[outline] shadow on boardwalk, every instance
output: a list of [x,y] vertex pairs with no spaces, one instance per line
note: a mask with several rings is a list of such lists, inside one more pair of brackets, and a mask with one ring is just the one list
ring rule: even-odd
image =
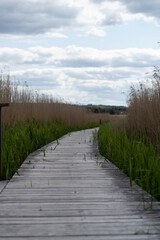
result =
[[92,130],[83,131],[71,133],[35,152],[26,159],[19,170],[19,175],[15,174],[11,180],[5,187],[0,195],[0,239],[4,239],[8,240],[13,239],[31,239],[35,240],[39,239],[68,240],[123,240],[150,239],[148,240],[160,239],[160,203],[155,201],[151,202],[151,197],[134,184],[131,189],[129,185],[129,179],[112,164],[109,162],[105,162],[98,152],[97,145],[93,143],[93,137]]

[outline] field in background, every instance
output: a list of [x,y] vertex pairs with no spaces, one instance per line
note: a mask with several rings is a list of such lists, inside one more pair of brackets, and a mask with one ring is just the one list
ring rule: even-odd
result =
[[108,113],[112,115],[126,115],[127,109],[127,107],[123,106],[106,105],[96,105],[88,104],[86,107],[88,110],[94,113]]

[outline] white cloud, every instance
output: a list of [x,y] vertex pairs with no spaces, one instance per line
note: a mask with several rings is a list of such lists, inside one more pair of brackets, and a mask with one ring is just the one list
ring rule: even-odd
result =
[[[116,74],[114,73],[114,69],[109,71],[102,69],[84,69],[67,69],[53,69],[49,68],[43,69],[36,69],[34,68],[29,70],[17,71],[11,72],[11,77],[15,76],[17,80],[23,79],[23,81],[27,81],[29,85],[33,90],[37,90],[42,93],[52,95],[56,98],[63,99],[67,101],[72,101],[73,103],[78,102],[82,104],[92,103],[94,104],[98,103],[115,104],[121,103],[121,97],[124,105],[123,97],[121,93],[121,89],[125,90],[127,88],[125,80],[115,81]],[[113,73],[112,80],[108,79]],[[99,75],[99,79],[95,77]],[[114,99],[112,98],[114,94]]]
[[[108,103],[112,98],[112,102],[118,102],[122,97],[121,92],[127,91],[130,84],[142,79],[145,77],[145,72],[149,71],[155,65],[159,65],[160,59],[160,50],[131,48],[124,49],[100,50],[94,48],[77,46],[72,44],[80,45],[84,41],[82,46],[91,46],[89,39],[85,36],[92,36],[101,37],[101,40],[96,44],[103,48],[106,32],[112,37],[114,31],[109,29],[110,26],[121,25],[136,19],[143,19],[147,21],[160,18],[160,4],[159,0],[152,1],[146,0],[63,0],[54,1],[52,0],[28,0],[24,1],[18,0],[0,0],[0,6],[1,23],[0,26],[0,34],[2,46],[9,46],[0,49],[0,68],[2,69],[4,65],[10,66],[10,70],[14,72],[15,78],[26,80],[34,89],[38,88],[40,91],[51,92],[65,98],[77,102]],[[99,38],[92,38],[94,46]],[[13,48],[15,43],[23,48]],[[40,44],[46,46],[54,46],[49,48],[38,46]],[[80,33],[83,38],[76,38]],[[33,46],[28,48],[25,46]]]
[[88,37],[89,36],[94,36],[105,37],[106,35],[106,31],[105,31],[101,29],[95,28],[96,27],[92,28],[87,32]]
[[[0,63],[5,56],[6,63],[10,61],[16,64],[11,66],[11,72],[15,79],[26,81],[32,88],[51,93],[56,97],[62,97],[67,100],[72,100],[73,102],[88,103],[102,103],[106,104],[117,102],[124,104],[124,97],[122,92],[127,92],[130,85],[146,78],[145,72],[149,71],[150,73],[153,66],[159,63],[160,59],[160,50],[146,49],[124,49],[101,51],[96,49],[73,46],[69,46],[64,49],[55,47],[51,48],[43,48],[39,46],[30,48],[26,51],[18,49],[11,49],[7,48],[2,50],[0,49]],[[13,71],[14,66],[19,70]]]
[[[58,32],[49,32],[45,34],[45,37],[48,38],[68,38],[68,36],[62,33]],[[39,35],[36,37],[43,37],[43,35]]]
[[104,50],[104,51],[93,48],[88,48],[80,47],[73,45],[71,45],[65,48],[60,48],[56,47],[46,48],[39,46],[30,48],[25,50],[16,48],[0,48],[0,64],[2,65],[9,64],[13,66],[20,66],[18,65],[25,66],[31,65],[40,66],[49,66],[61,68],[65,67],[72,68],[84,68],[93,67],[97,68],[104,67],[108,68],[111,67],[126,67],[141,68],[153,66],[159,64],[160,60],[160,50],[149,49],[149,48],[145,49],[131,48],[126,49]]
[[94,3],[93,5],[90,1],[86,0],[85,1],[83,0],[79,6],[79,8],[82,10],[79,13],[78,17],[77,15],[77,23],[81,24],[85,26],[95,26],[100,25],[103,21],[105,17],[105,16],[101,11],[99,6],[97,7]]
[[156,2],[156,7],[151,6],[151,4],[146,4],[144,0],[142,5],[137,1],[129,1],[121,0],[117,1],[113,0],[106,1],[86,0],[77,1],[69,0],[61,0],[57,1],[47,0],[44,3],[44,0],[26,0],[24,3],[20,0],[0,0],[0,13],[1,17],[0,32],[0,36],[18,36],[20,37],[25,35],[32,36],[39,36],[64,38],[68,36],[64,33],[69,30],[78,30],[88,32],[88,35],[105,36],[105,31],[102,27],[112,26],[124,23],[139,18],[144,18],[145,15],[152,17],[159,17],[158,2]]

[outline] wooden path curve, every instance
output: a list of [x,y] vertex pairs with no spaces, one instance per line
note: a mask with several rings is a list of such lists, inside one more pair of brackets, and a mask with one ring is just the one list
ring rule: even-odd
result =
[[[105,162],[103,158],[99,154],[97,146],[93,141],[93,129],[71,133],[33,153],[28,157],[19,169],[19,175],[15,174],[11,180],[5,187],[0,195],[0,239],[11,240],[24,240],[28,239],[39,240],[133,240],[141,239],[160,240],[160,203],[156,201],[151,202],[150,196],[144,192],[135,184],[130,188],[129,183],[129,179],[110,162]],[[152,209],[150,208],[152,203]]]

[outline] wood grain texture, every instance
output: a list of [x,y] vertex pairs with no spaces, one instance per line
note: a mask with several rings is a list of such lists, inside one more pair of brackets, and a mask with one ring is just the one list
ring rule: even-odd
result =
[[56,141],[49,144],[29,155],[18,171],[13,177],[0,194],[0,239],[9,240],[27,240],[25,239],[42,240],[111,240],[160,240],[160,203],[155,200],[148,194],[135,184],[130,189],[129,178],[110,162],[106,162],[103,157],[99,154],[97,145],[93,141],[93,130],[86,130],[69,134]]

